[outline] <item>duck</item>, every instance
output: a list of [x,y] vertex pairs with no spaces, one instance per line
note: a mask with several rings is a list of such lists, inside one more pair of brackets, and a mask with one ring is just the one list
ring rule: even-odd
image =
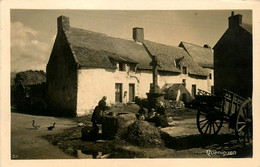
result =
[[46,128],[49,130],[52,130],[55,126],[56,123],[53,123],[53,125]]
[[36,129],[40,128],[40,125],[36,125],[34,120],[32,120],[32,126]]

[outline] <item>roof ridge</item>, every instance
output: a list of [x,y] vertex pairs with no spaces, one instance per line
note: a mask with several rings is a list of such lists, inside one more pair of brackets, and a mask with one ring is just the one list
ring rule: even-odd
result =
[[187,42],[181,41],[183,43],[189,44],[194,46],[206,49],[210,49],[208,48],[206,48],[202,46],[195,44]]
[[146,40],[144,40],[145,43],[145,41],[153,43],[160,45],[168,46],[169,47],[173,47],[177,49],[184,50],[182,47],[175,46],[166,44],[164,44],[152,41]]
[[103,33],[89,30],[81,28],[76,27],[72,27],[70,28],[77,29],[82,31],[86,31],[90,33],[93,33],[104,36],[117,39],[125,40],[133,42],[136,42],[132,39],[130,39],[118,37]]

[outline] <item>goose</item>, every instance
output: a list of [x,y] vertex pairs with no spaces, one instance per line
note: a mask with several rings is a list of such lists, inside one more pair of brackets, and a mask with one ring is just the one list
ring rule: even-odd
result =
[[47,127],[48,130],[52,130],[55,126],[56,123],[53,123],[53,125],[49,127]]
[[36,125],[34,120],[32,120],[32,126],[36,129],[40,128],[40,125]]

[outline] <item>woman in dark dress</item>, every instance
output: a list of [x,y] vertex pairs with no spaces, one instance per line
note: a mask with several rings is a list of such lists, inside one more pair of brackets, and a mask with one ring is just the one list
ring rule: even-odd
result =
[[168,125],[167,117],[166,114],[163,102],[159,102],[159,105],[156,107],[155,116],[154,116],[147,121],[155,123],[155,126],[167,127]]
[[106,105],[106,101],[107,97],[105,95],[99,102],[97,106],[96,106],[92,115],[91,121],[92,123],[92,128],[91,132],[90,132],[93,139],[96,139],[98,135],[99,130],[99,126],[98,128],[97,124],[102,124],[103,116],[103,112],[108,109],[110,108],[107,106]]
[[96,106],[92,115],[91,122],[92,120],[93,126],[93,127],[98,125],[95,124],[101,124],[102,122],[102,120],[103,112],[109,108],[106,105],[106,101],[107,97],[105,95],[99,102],[97,106]]

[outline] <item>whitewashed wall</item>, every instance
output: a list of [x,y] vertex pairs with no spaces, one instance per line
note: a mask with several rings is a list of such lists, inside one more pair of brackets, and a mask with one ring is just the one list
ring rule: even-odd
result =
[[[123,103],[124,103],[128,102],[129,94],[129,83],[134,83],[135,85],[135,89],[137,89],[138,82],[136,78],[135,77],[131,77],[130,73],[125,72],[127,71],[120,71],[100,69],[80,69],[82,70],[78,70],[78,83],[77,106],[77,115],[83,115],[92,113],[93,110],[103,96],[107,96],[107,104],[114,104],[115,102],[115,83],[122,83],[122,93],[127,90],[127,94],[125,99],[123,95]],[[137,92],[137,90],[134,91]]]
[[208,92],[212,93],[211,92],[211,86],[214,86],[214,70],[210,68],[204,68],[209,72],[207,73],[211,73],[211,79],[208,78]]
[[[83,115],[92,113],[99,100],[104,96],[107,96],[107,104],[115,104],[115,83],[122,83],[122,94],[126,91],[128,92],[125,98],[123,94],[122,96],[123,98],[123,103],[127,103],[129,100],[129,83],[135,83],[135,96],[138,96],[142,98],[147,98],[146,93],[149,92],[150,87],[150,83],[152,83],[152,72],[149,70],[144,70],[136,72],[137,73],[131,72],[114,70],[96,69],[79,69],[78,72],[78,83],[77,106],[77,115]],[[158,83],[160,88],[166,83],[182,83],[182,79],[186,79],[186,87],[189,92],[193,91],[192,90],[192,85],[196,83],[196,88],[199,89],[205,90],[210,92],[211,84],[213,85],[213,80],[192,78],[187,75],[181,74],[182,75],[168,76],[162,76],[158,75]],[[214,77],[212,73],[212,78]]]

